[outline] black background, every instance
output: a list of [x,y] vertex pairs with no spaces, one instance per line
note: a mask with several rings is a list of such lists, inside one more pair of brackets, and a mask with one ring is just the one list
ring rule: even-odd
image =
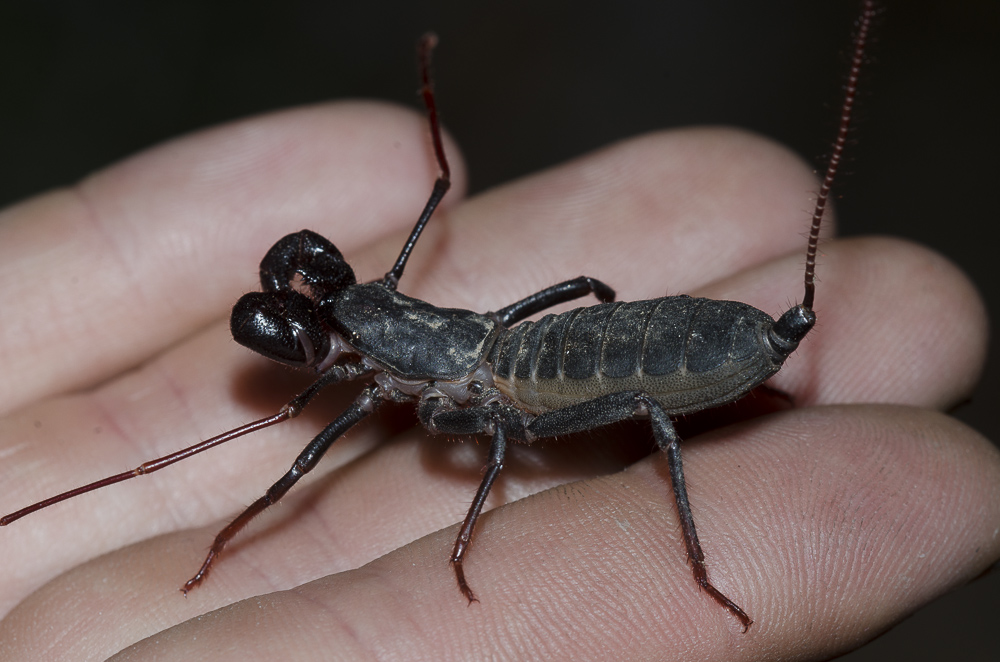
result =
[[[116,160],[178,134],[255,113],[334,98],[371,97],[417,106],[413,43],[422,32],[433,28],[442,38],[434,70],[446,126],[463,146],[473,193],[643,131],[689,124],[729,124],[755,130],[788,145],[821,167],[833,134],[857,2],[771,0],[596,3],[577,0],[482,2],[287,0],[283,2],[203,0],[156,2],[69,0],[24,2],[6,0],[0,7],[0,199],[4,204],[77,179]],[[883,5],[872,61],[865,71],[860,111],[837,201],[843,234],[897,234],[934,247],[962,266],[985,295],[996,328],[1000,283],[988,264],[995,259],[996,207],[1000,65],[1000,4],[993,0],[887,1]],[[1000,658],[1000,573],[996,572],[928,607],[846,660],[994,660]],[[995,406],[1000,400],[1000,361],[994,345],[980,389],[956,414],[995,442],[1000,438]]]

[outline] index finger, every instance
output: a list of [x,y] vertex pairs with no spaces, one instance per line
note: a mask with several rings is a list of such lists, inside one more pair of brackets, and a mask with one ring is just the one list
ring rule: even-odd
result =
[[[430,192],[438,167],[428,149],[427,123],[418,115],[383,103],[330,103],[250,119],[175,140],[97,173],[72,188],[55,191],[21,203],[0,214],[0,310],[5,311],[0,333],[0,407],[7,412],[35,399],[101,381],[226,314],[238,295],[255,287],[257,262],[279,236],[306,227],[333,234],[342,250],[349,251],[389,232],[412,225]],[[443,204],[450,205],[462,197],[464,178],[456,148],[448,146],[457,182]]]

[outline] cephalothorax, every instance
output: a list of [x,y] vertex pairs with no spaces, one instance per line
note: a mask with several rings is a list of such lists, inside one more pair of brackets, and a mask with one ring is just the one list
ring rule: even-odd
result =
[[[419,44],[424,97],[441,174],[422,213],[391,270],[379,281],[361,284],[334,244],[308,229],[288,235],[271,247],[259,266],[262,291],[244,295],[232,310],[231,329],[236,341],[276,361],[317,371],[321,377],[279,412],[140,467],[42,501],[0,519],[4,526],[34,511],[85,492],[151,472],[246,433],[294,417],[323,387],[360,378],[368,382],[351,405],[308,444],[288,472],[219,534],[200,570],[182,589],[186,591],[202,581],[229,540],[254,517],[283,496],[298,479],[311,470],[334,441],[388,400],[415,403],[421,423],[431,431],[459,435],[485,434],[492,437],[485,475],[461,528],[451,558],[460,589],[470,603],[476,599],[464,575],[463,560],[484,501],[503,466],[507,444],[578,432],[632,418],[649,418],[658,447],[665,451],[687,551],[697,583],[748,628],[753,620],[709,581],[686,492],[678,437],[670,417],[695,412],[737,400],[776,373],[816,322],[813,306],[816,247],[826,200],[844,145],[873,7],[864,1],[838,137],[817,202],[809,238],[803,302],[775,319],[746,303],[677,296],[634,302],[615,302],[612,288],[585,275],[554,285],[499,310],[483,314],[465,310],[440,308],[396,291],[410,253],[450,184],[429,74],[429,58],[436,38],[426,35]],[[552,306],[593,294],[601,303],[530,321],[525,319]]]

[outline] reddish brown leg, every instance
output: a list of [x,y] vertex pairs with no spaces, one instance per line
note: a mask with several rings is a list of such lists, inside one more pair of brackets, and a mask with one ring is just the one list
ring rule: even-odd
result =
[[489,461],[482,481],[457,537],[450,561],[454,570],[459,587],[470,603],[478,601],[465,578],[463,566],[464,555],[469,546],[475,525],[492,486],[501,471],[506,448],[506,439],[502,428],[498,427],[493,436],[490,451]]
[[705,556],[700,546],[686,489],[680,450],[680,440],[670,420],[659,403],[651,397],[643,395],[640,398],[648,410],[655,438],[662,451],[666,454],[677,508],[688,557],[696,583],[717,602],[737,618],[746,632],[753,622],[743,609],[712,585],[708,578]]

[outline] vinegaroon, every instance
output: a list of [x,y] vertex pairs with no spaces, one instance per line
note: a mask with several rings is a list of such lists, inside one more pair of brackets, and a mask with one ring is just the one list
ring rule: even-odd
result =
[[[259,266],[262,291],[244,295],[232,309],[231,328],[234,340],[278,362],[317,371],[319,378],[276,413],[128,471],[55,496],[0,518],[1,526],[68,498],[154,471],[245,434],[295,417],[324,388],[343,381],[364,380],[366,384],[352,404],[307,445],[288,472],[218,534],[203,564],[183,588],[185,592],[202,582],[229,541],[255,517],[283,496],[304,475],[313,469],[333,443],[387,401],[416,403],[419,420],[431,432],[458,435],[484,434],[492,437],[485,474],[458,535],[450,560],[461,592],[470,603],[477,600],[465,576],[463,562],[484,503],[502,469],[508,444],[585,431],[627,419],[648,418],[657,444],[666,455],[684,541],[696,583],[747,628],[753,623],[745,611],[710,582],[686,491],[679,438],[671,418],[736,401],[776,373],[817,321],[813,308],[817,246],[822,217],[845,144],[873,11],[872,0],[863,2],[838,134],[812,217],[806,256],[804,298],[777,319],[745,303],[678,296],[617,303],[612,288],[585,275],[559,283],[491,313],[440,308],[396,291],[411,252],[450,185],[450,170],[443,146],[430,74],[430,56],[437,38],[427,34],[418,44],[423,93],[440,177],[395,263],[381,280],[360,284],[337,247],[309,229],[285,236],[270,249]],[[528,321],[536,312],[592,294],[602,303]]]

